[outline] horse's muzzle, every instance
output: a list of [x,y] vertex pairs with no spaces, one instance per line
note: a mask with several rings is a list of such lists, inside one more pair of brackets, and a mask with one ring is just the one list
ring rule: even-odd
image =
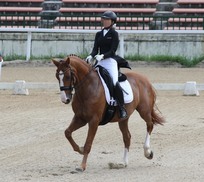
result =
[[66,104],[69,104],[71,100],[72,99],[68,99],[64,102],[62,103]]
[[65,104],[69,104],[70,103],[72,98],[72,94],[67,94],[63,91],[61,91],[61,101]]

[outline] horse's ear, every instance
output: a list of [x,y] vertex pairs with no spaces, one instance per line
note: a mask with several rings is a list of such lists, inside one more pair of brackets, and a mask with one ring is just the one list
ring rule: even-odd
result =
[[52,61],[55,65],[56,66],[58,67],[59,66],[59,62],[54,59],[52,59]]
[[69,55],[66,59],[66,63],[69,65],[70,64],[70,60]]

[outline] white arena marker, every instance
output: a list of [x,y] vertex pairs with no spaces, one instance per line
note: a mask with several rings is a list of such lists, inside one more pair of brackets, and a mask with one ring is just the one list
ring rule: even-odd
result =
[[194,81],[189,81],[185,83],[184,90],[184,94],[182,95],[189,96],[199,96],[199,93],[197,89],[196,82]]
[[14,85],[13,94],[18,95],[29,95],[28,89],[26,89],[26,82],[23,80],[17,80]]

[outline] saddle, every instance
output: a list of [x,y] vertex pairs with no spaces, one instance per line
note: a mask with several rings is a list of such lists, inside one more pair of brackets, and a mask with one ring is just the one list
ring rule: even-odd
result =
[[[115,99],[114,92],[114,85],[111,77],[110,76],[108,71],[103,67],[99,65],[97,65],[96,68],[98,68],[99,73],[100,71],[100,76],[102,77],[108,88],[109,89],[110,97]],[[100,123],[98,124],[100,125],[104,125],[108,123],[113,117],[116,111],[116,106],[113,105],[115,104],[108,104],[107,102],[106,110],[102,119]],[[126,75],[122,73],[119,70],[119,75],[118,80],[119,82],[123,82],[123,81],[127,80],[127,79]]]

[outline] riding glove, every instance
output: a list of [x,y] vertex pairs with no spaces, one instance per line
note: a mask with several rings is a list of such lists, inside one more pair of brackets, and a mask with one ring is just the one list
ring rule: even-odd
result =
[[86,62],[90,64],[93,58],[90,54],[85,60],[86,60]]
[[96,55],[95,58],[98,62],[102,60],[104,57],[104,55],[102,54],[100,55]]

